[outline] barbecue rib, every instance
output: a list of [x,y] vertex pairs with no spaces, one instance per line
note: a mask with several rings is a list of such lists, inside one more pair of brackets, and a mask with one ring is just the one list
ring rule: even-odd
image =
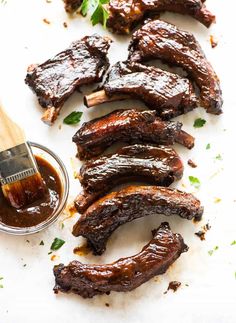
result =
[[210,113],[217,114],[222,113],[222,106],[223,102],[222,97],[222,93],[219,80],[213,68],[206,58],[199,44],[195,38],[191,33],[183,31],[171,24],[160,20],[156,20],[148,23],[133,34],[132,40],[129,49],[130,49],[130,53],[129,57],[131,61],[139,62],[140,61],[146,61],[152,59],[160,59],[169,64],[179,66],[186,70],[189,74],[189,75],[196,83],[200,89],[200,97],[202,106]]
[[131,98],[137,98],[141,100],[151,109],[156,110],[157,115],[164,119],[169,119],[185,113],[196,108],[196,97],[191,83],[185,78],[183,78],[175,74],[164,71],[158,68],[134,63],[119,62],[112,67],[107,79],[103,86],[103,90],[90,94],[92,95],[85,96],[85,105],[88,107],[100,104],[104,102],[117,100],[125,98],[128,96]]
[[66,12],[71,13],[72,13],[79,9],[83,1],[84,0],[63,0],[65,5],[65,8]]
[[159,13],[166,11],[174,12],[191,16],[203,24],[208,28],[215,20],[215,16],[211,12],[207,10],[205,6],[204,1],[198,0],[111,0],[109,4],[108,8],[110,15],[107,23],[110,28],[115,32],[124,34],[130,32],[138,23],[144,19],[148,14]]
[[110,113],[104,116],[90,121],[83,124],[73,137],[73,141],[77,146],[78,154],[77,156],[82,160],[89,159],[102,153],[103,151],[114,143],[119,142],[134,143],[152,143],[166,145],[172,145],[176,142],[181,144],[190,149],[194,146],[194,138],[182,130],[181,131],[182,124],[178,122],[163,121],[157,117],[155,111],[140,111],[136,109],[125,110],[121,109]]
[[109,154],[86,162],[81,168],[78,177],[84,190],[76,199],[75,205],[78,212],[82,213],[99,197],[104,196],[110,189],[115,187],[116,185],[125,183],[129,181],[141,181],[152,184],[164,186],[168,186],[176,180],[181,179],[183,174],[183,165],[181,159],[173,149],[169,147],[163,146],[156,147],[147,145],[134,145],[121,148],[114,154]]
[[78,41],[72,43],[70,47],[44,63],[39,65],[29,66],[25,81],[38,96],[38,100],[41,106],[46,109],[44,114],[42,120],[48,124],[52,124],[56,119],[64,103],[72,93],[82,85],[89,84],[101,81],[102,77],[109,66],[109,62],[107,58],[107,53],[110,46],[110,39],[96,35],[87,36]]
[[67,267],[62,264],[54,267],[54,272],[56,284],[54,288],[54,293],[63,292],[72,292],[86,298],[91,298],[98,294],[110,293],[110,291],[125,292],[133,290],[157,275],[164,274],[167,270],[183,252],[187,252],[188,248],[185,244],[181,235],[172,233],[168,223],[162,223],[158,229],[152,231],[153,238],[142,250],[142,251],[134,256],[121,259],[111,264],[103,265],[97,265],[83,264],[78,261],[73,261]]
[[193,219],[200,220],[203,213],[203,209],[200,204],[200,201],[191,194],[168,188],[153,186],[130,186],[117,192],[113,192],[100,199],[90,206],[83,215],[82,215],[74,226],[73,231],[73,236],[82,236],[86,238],[88,242],[88,245],[92,250],[94,254],[99,255],[105,251],[107,241],[111,235],[119,226],[138,218],[150,215],[163,214],[167,216],[176,215],[189,220]]

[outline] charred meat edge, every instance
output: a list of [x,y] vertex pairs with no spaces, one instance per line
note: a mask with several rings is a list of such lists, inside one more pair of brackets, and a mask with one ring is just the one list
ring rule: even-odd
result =
[[56,284],[54,288],[54,293],[63,292],[72,292],[86,298],[91,298],[99,294],[108,293],[112,291],[121,292],[125,292],[133,290],[149,280],[155,276],[164,274],[167,270],[179,257],[182,253],[188,250],[180,234],[176,234],[172,233],[168,223],[162,223],[158,229],[152,231],[153,237],[151,241],[145,246],[140,253],[130,257],[120,259],[112,264],[98,265],[83,264],[78,261],[73,261],[67,267],[62,264],[54,267],[54,273]]

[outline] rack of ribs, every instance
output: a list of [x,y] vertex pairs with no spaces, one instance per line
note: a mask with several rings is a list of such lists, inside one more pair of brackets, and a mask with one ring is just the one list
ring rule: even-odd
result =
[[203,213],[203,208],[200,203],[201,202],[191,194],[179,191],[174,189],[156,186],[130,186],[120,190],[117,192],[113,192],[98,200],[94,203],[82,214],[77,222],[74,226],[73,231],[73,236],[82,236],[87,239],[88,245],[95,255],[100,255],[105,251],[107,242],[112,233],[120,226],[135,219],[152,215],[157,215],[162,214],[166,216],[177,215],[184,219],[193,220],[191,219],[200,220]]
[[121,292],[127,292],[135,289],[155,276],[164,274],[173,263],[179,258],[182,253],[189,250],[180,234],[176,234],[171,231],[168,223],[162,223],[158,229],[152,231],[153,237],[151,241],[142,249],[140,253],[130,257],[120,259],[111,264],[98,265],[88,264],[84,264],[78,261],[72,261],[67,267],[62,264],[54,266],[55,285],[54,290],[55,294],[60,291],[65,293],[72,292],[86,298],[91,298],[96,295],[105,293],[107,294],[112,291]]
[[44,122],[50,125],[55,121],[63,105],[70,95],[82,85],[90,84],[101,81],[104,74],[110,65],[107,56],[108,51],[111,42],[109,38],[94,34],[91,36],[86,36],[80,40],[73,42],[69,48],[61,52],[54,57],[39,65],[33,65],[29,66],[25,81],[35,93],[37,95],[39,103],[45,110],[42,119]]
[[116,142],[123,142],[131,144],[144,143],[167,145],[172,145],[176,142],[190,149],[194,146],[194,138],[189,134],[181,130],[182,124],[179,122],[164,121],[157,117],[155,111],[142,111],[135,109],[127,109],[129,110],[120,109],[98,118],[92,120],[83,124],[73,137],[73,142],[76,144],[78,152],[77,156],[78,156],[80,160],[89,159],[92,157],[100,155],[106,149]]
[[80,170],[80,173],[77,175],[84,190],[76,199],[75,206],[79,213],[83,213],[95,200],[104,195],[111,189],[117,185],[126,183],[130,181],[135,181],[158,185],[165,186],[171,185],[174,181],[182,178],[184,166],[180,158],[173,148],[162,146],[155,147],[148,145],[137,145],[124,147],[118,150],[116,153],[103,156],[90,160],[84,163]]
[[223,102],[219,79],[216,74],[213,68],[207,59],[199,43],[191,33],[178,29],[175,25],[159,20],[155,20],[146,24],[134,33],[129,48],[130,52],[129,59],[134,62],[140,62],[155,59],[160,59],[168,64],[172,65],[179,66],[185,70],[200,89],[200,104],[210,113],[217,114],[221,114]]
[[103,86],[103,90],[85,96],[84,101],[87,107],[98,105],[105,102],[120,100],[130,98],[138,99],[142,101],[151,109],[156,110],[157,115],[164,119],[169,119],[188,112],[196,108],[197,104],[196,96],[192,85],[189,80],[180,76],[160,69],[156,67],[143,65],[135,63],[121,62],[117,62],[112,68]]
[[109,14],[108,25],[114,32],[122,34],[126,34],[130,32],[138,23],[143,21],[146,16],[161,13],[167,11],[191,16],[200,22],[208,28],[215,21],[215,17],[206,7],[204,3],[206,1],[198,0],[127,0],[110,0],[108,7]]

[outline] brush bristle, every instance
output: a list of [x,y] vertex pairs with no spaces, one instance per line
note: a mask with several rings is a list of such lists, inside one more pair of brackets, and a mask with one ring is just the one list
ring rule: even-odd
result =
[[45,183],[39,172],[34,175],[26,178],[20,181],[9,184],[2,186],[2,190],[5,197],[13,208],[22,208],[33,203],[34,202],[44,197],[47,191],[47,188]]

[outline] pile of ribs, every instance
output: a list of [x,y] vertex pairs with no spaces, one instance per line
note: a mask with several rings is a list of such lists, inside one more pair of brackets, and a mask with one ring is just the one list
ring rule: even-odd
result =
[[[94,255],[102,255],[113,232],[135,219],[162,215],[179,217],[185,220],[201,221],[204,210],[199,200],[191,194],[169,187],[182,178],[184,169],[181,158],[172,146],[177,143],[189,149],[194,147],[194,138],[182,129],[182,123],[169,120],[190,111],[201,105],[210,114],[221,115],[223,102],[219,79],[194,35],[178,28],[172,24],[158,19],[159,15],[166,11],[189,15],[208,27],[215,21],[215,16],[205,8],[205,0],[110,0],[106,6],[109,13],[108,26],[114,33],[127,34],[149,17],[147,21],[132,34],[127,60],[118,62],[110,67],[107,55],[111,42],[110,38],[97,35],[87,36],[75,42],[68,48],[42,64],[29,66],[25,81],[37,95],[39,103],[45,110],[42,120],[48,124],[53,124],[68,97],[83,85],[100,83],[95,91],[84,97],[84,103],[88,108],[108,102],[132,99],[142,101],[147,108],[139,109],[136,104],[133,108],[123,108],[84,123],[77,131],[72,139],[77,148],[77,158],[84,162],[76,176],[82,186],[82,190],[73,203],[80,216],[72,229],[73,236],[85,238],[88,247]],[[165,273],[168,269],[188,248],[180,234],[173,233],[168,223],[162,223],[159,228],[152,231],[152,240],[136,255],[118,260],[111,264],[98,265],[94,264],[84,264],[78,261],[73,261],[68,265],[61,264],[54,267],[55,283],[54,292],[73,292],[85,298],[114,291],[119,292],[131,291],[155,276]],[[83,0],[64,0],[66,12],[72,13],[80,9]],[[153,60],[158,60],[172,68],[181,68],[183,73],[171,72],[153,65]],[[106,152],[108,148],[113,152]]]
[[[223,102],[219,79],[202,50],[200,45],[192,34],[179,29],[172,24],[159,20],[154,20],[148,22],[133,34],[129,47],[129,55],[127,61],[118,62],[110,68],[105,80],[98,90],[84,97],[84,102],[87,107],[97,106],[106,102],[129,99],[136,99],[141,101],[150,109],[155,111],[156,116],[165,121],[191,111],[200,105],[205,108],[207,112],[218,115],[222,113]],[[36,94],[40,105],[45,109],[42,120],[49,125],[54,123],[64,103],[74,91],[78,90],[80,86],[101,82],[109,67],[109,62],[107,55],[111,42],[110,38],[92,35],[75,42],[68,48],[42,64],[29,66],[25,81]],[[157,59],[173,67],[181,67],[188,76],[184,77],[157,67],[145,65],[146,61]]]
[[[200,45],[193,34],[179,29],[172,24],[159,20],[154,20],[147,23],[133,34],[129,47],[129,54],[127,62],[118,62],[111,69],[101,89],[89,95],[85,96],[85,105],[88,107],[95,106],[105,102],[133,98],[141,100],[146,104],[148,108],[155,110],[157,115],[164,120],[169,119],[188,112],[200,105],[205,108],[207,112],[218,115],[222,113],[223,98],[219,79],[212,66],[207,59]],[[185,78],[173,73],[168,72],[153,66],[144,65],[146,62],[154,59],[158,59],[172,67],[181,67],[187,75]],[[196,94],[200,91],[200,95]]]

